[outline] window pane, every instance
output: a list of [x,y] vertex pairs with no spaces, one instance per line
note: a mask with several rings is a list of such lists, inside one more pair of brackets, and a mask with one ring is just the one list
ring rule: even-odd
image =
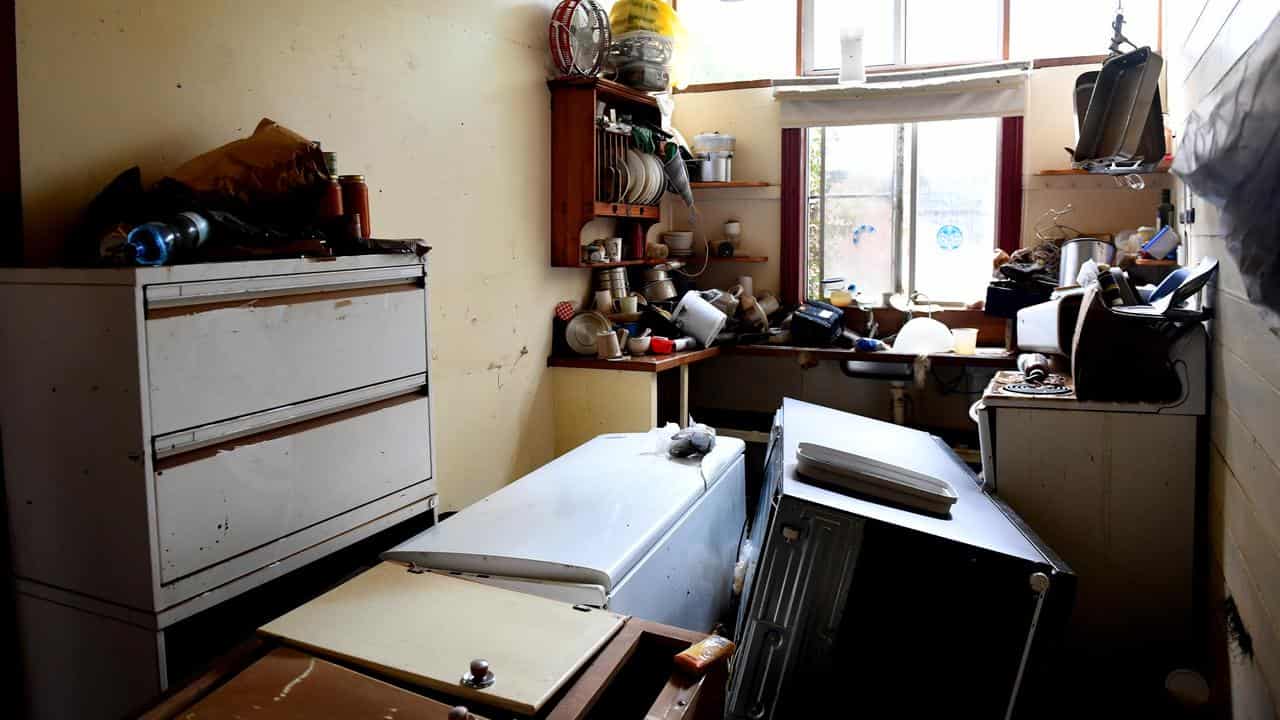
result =
[[962,3],[951,0],[906,0],[906,63],[911,64],[925,64],[1000,60],[1002,53],[1002,4],[997,0],[970,0]]
[[896,125],[827,128],[825,217],[823,239],[823,274],[828,277],[842,276],[860,292],[874,297],[895,291],[892,269],[895,234],[893,226],[893,174],[896,157]]
[[917,144],[918,182],[915,231],[916,243],[914,288],[936,301],[972,301],[983,297],[990,274],[995,238],[995,210],[997,175],[998,120],[986,118],[918,124]]
[[840,38],[841,27],[859,25],[864,28],[863,61],[865,66],[895,64],[895,0],[864,0],[855,3],[848,0],[813,0],[814,69],[839,69],[841,57]]
[[[1015,59],[1046,58],[1104,54],[1108,53],[1117,0],[1074,0],[1068,3],[1049,3],[1042,0],[1011,0],[1011,24],[1010,35],[1011,57]],[[1123,4],[1126,23],[1122,31],[1137,45],[1156,47],[1158,36],[1158,0],[1126,0]]]
[[678,14],[687,32],[688,69],[690,82],[699,83],[788,77],[795,74],[796,40],[796,8],[793,3],[774,0],[744,0],[740,2],[725,2],[721,0],[680,0]]

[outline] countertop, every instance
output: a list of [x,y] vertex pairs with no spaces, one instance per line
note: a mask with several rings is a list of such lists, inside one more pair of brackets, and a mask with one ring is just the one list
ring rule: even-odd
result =
[[[550,357],[547,361],[548,367],[561,367],[657,373],[713,358],[721,355],[788,356],[805,353],[816,359],[827,360],[912,364],[916,356],[891,351],[867,352],[837,348],[818,348],[778,345],[735,345],[662,355],[627,356],[612,360],[601,360],[590,356]],[[1010,369],[1016,367],[1016,353],[1002,348],[978,348],[977,354],[937,353],[929,355],[932,364],[940,366],[959,366]]]

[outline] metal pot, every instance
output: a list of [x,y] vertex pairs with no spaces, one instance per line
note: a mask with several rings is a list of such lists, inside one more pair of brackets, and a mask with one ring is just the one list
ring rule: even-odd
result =
[[699,165],[699,172],[700,180],[704,182],[730,182],[732,178],[732,165],[734,153],[726,151],[699,153],[696,157],[696,161]]
[[668,280],[670,277],[668,271],[664,268],[647,268],[642,271],[643,282],[646,284],[663,280]]
[[1112,263],[1116,255],[1116,248],[1113,243],[1093,238],[1080,237],[1068,240],[1063,243],[1060,250],[1058,286],[1063,287],[1069,287],[1077,285],[1076,279],[1080,269],[1088,260],[1092,259],[1098,263]]
[[651,303],[663,302],[677,297],[677,292],[674,284],[671,279],[662,279],[647,283],[643,289],[643,296]]

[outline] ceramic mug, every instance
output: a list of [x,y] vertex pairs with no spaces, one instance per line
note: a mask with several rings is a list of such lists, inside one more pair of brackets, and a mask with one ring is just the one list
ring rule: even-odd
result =
[[599,290],[594,293],[594,304],[597,311],[606,314],[611,314],[614,309],[614,301],[610,290]]
[[619,237],[606,239],[604,243],[606,259],[610,262],[620,262],[622,259],[622,248],[623,240]]
[[597,355],[599,359],[612,359],[621,356],[621,346],[619,342],[620,339],[618,334],[611,330],[599,332],[596,337]]
[[639,312],[639,298],[635,295],[630,295],[618,300],[619,312],[623,314],[633,314]]

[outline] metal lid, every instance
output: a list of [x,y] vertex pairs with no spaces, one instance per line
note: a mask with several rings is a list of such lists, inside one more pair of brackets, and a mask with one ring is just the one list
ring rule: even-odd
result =
[[365,175],[355,174],[350,175],[340,175],[338,179],[341,183],[358,182],[365,182],[366,180]]

